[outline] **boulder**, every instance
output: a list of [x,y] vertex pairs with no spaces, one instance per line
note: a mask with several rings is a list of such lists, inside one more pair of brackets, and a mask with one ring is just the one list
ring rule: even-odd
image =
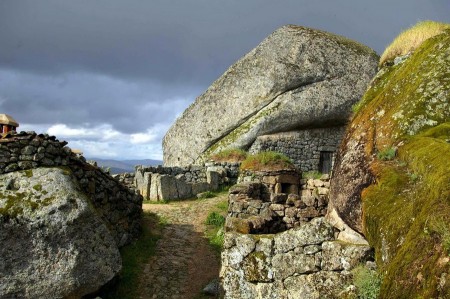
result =
[[78,298],[95,291],[114,277],[121,269],[121,258],[115,239],[91,202],[81,189],[70,170],[58,168],[39,168],[0,175],[0,298]]
[[[450,168],[450,81],[450,30],[427,40],[408,56],[385,64],[374,79],[366,93],[355,107],[355,114],[348,128],[336,158],[330,192],[329,219],[342,219],[345,224],[340,224],[347,232],[346,226],[365,236],[371,246],[375,247],[376,259],[384,277],[379,298],[388,298],[401,296],[405,298],[450,298],[450,285],[445,278],[449,272],[448,256],[450,249],[447,242],[450,229],[450,176],[448,172]],[[408,32],[410,37],[423,33]],[[358,234],[348,235],[351,240]]]
[[367,47],[340,36],[318,30],[292,25],[288,25],[276,30],[259,45],[234,64],[201,95],[195,101],[170,128],[163,140],[164,164],[168,166],[186,165],[202,161],[212,153],[228,148],[239,147],[247,150],[258,136],[309,127],[342,125],[347,122],[353,104],[361,97],[369,82],[376,73],[378,58],[375,52]]

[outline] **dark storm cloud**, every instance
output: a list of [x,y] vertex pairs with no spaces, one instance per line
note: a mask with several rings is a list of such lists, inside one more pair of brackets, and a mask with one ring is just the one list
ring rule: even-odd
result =
[[[125,134],[154,132],[155,128],[167,128],[186,107],[234,62],[254,47],[278,27],[287,24],[297,24],[321,29],[343,35],[368,45],[380,53],[398,33],[419,21],[429,19],[450,23],[450,5],[448,0],[415,1],[407,0],[395,1],[325,0],[321,1],[299,0],[226,0],[154,0],[150,1],[86,0],[69,1],[53,0],[0,0],[0,110],[14,115],[20,122],[38,125],[64,124],[69,127],[95,128],[109,128]],[[158,144],[165,132],[156,132]],[[133,140],[146,140],[140,135]]]
[[449,6],[447,1],[347,1],[292,1],[230,0],[224,1],[204,0],[188,1],[184,0],[122,1],[106,0],[98,1],[63,1],[59,0],[29,1],[3,0],[0,4],[0,35],[2,43],[0,55],[0,65],[42,72],[61,73],[71,70],[83,70],[128,78],[143,77],[147,79],[198,84],[208,84],[233,62],[257,44],[279,26],[290,23],[310,26],[342,34],[371,46],[380,52],[384,47],[398,32],[400,28],[405,28],[422,19],[448,20]]

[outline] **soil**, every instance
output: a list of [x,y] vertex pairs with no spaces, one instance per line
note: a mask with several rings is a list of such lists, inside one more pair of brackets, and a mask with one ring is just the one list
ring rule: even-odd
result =
[[165,224],[160,232],[161,236],[156,246],[156,254],[152,256],[146,265],[139,286],[139,298],[146,299],[152,298],[159,299],[169,298],[173,299],[180,298],[186,299],[193,298],[209,298],[202,294],[202,289],[213,280],[219,278],[220,264],[220,255],[209,244],[204,235],[206,228],[205,221],[209,212],[216,209],[217,204],[227,200],[227,195],[225,194],[209,199],[172,202],[168,204],[143,204],[143,210],[157,215],[161,222]]

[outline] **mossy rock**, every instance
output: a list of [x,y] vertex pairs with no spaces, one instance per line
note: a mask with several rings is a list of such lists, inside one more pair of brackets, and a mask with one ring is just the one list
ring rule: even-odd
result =
[[[425,41],[409,58],[399,64],[382,68],[361,101],[355,108],[355,114],[348,129],[336,161],[331,189],[331,201],[341,217],[353,228],[363,233],[376,251],[376,260],[383,275],[380,298],[450,298],[449,262],[450,244],[450,142],[450,30]],[[389,149],[396,149],[395,157],[383,160],[377,155]],[[341,201],[346,196],[348,201]]]

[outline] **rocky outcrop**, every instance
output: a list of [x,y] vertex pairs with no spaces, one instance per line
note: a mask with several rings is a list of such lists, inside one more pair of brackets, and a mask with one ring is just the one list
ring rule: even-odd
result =
[[332,207],[330,212],[341,218],[349,227],[365,235],[371,245],[375,247],[377,264],[384,275],[380,298],[445,298],[450,297],[449,273],[450,235],[450,176],[448,172],[450,162],[450,82],[450,30],[424,42],[414,53],[385,64],[356,108],[356,113],[348,128],[337,157],[331,186],[330,203]]
[[[168,131],[163,141],[164,155],[164,165],[169,166],[192,164],[219,150],[232,147],[248,149],[258,136],[309,127],[325,127],[345,124],[351,111],[351,106],[360,98],[376,71],[378,59],[374,51],[362,45],[342,37],[321,31],[298,26],[289,25],[278,29],[254,49],[233,65],[218,79],[191,105]],[[217,118],[219,112],[221,117]]]
[[0,176],[0,285],[0,298],[78,298],[95,291],[114,277],[121,270],[121,260],[118,248],[110,231],[78,184],[76,178],[69,168],[41,168],[31,170],[17,171]]
[[0,257],[0,298],[77,298],[95,291],[118,274],[121,268],[121,260],[119,248],[131,242],[140,233],[140,224],[142,197],[124,186],[120,182],[75,154],[62,142],[51,136],[29,132],[1,136],[0,145]]

